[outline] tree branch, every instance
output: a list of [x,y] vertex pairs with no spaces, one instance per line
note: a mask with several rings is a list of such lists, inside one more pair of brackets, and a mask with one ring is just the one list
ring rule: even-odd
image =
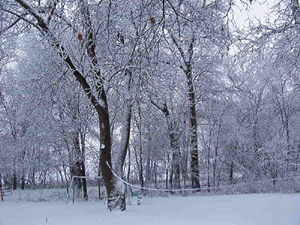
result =
[[12,28],[14,26],[20,21],[23,19],[19,18],[17,19],[12,23],[2,30],[0,30],[0,35],[4,33],[8,30]]
[[73,74],[78,82],[79,82],[87,96],[96,110],[99,115],[99,113],[101,114],[105,113],[106,103],[106,101],[102,102],[95,97],[92,93],[91,88],[87,81],[81,73],[77,70],[70,57],[65,50],[65,49],[60,43],[54,36],[51,32],[44,20],[33,11],[30,6],[25,3],[24,1],[20,0],[14,0],[16,1],[25,9],[38,21],[38,25],[44,33],[50,40],[49,40],[51,45],[57,50],[59,50],[59,54],[63,59],[65,63],[73,72]]
[[22,0],[14,0],[18,3],[27,11],[37,20],[38,24],[38,25],[44,32],[48,32],[48,30],[49,30],[47,25],[43,19],[26,3]]
[[27,13],[23,15],[20,15],[16,13],[2,7],[0,9],[3,11],[13,15],[24,21],[33,26],[37,29],[40,30],[40,28],[35,24],[31,21],[25,18],[24,16],[28,15]]
[[169,33],[171,37],[173,42],[177,48],[185,64],[187,63],[185,55],[183,50],[176,39],[175,38],[173,34],[169,31],[167,32]]

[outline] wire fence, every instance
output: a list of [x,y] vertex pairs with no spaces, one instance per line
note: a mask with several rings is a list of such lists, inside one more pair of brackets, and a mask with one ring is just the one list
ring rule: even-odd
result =
[[[117,174],[111,167],[108,163],[107,164],[111,171],[114,177],[120,181],[124,184],[130,187],[131,189],[147,191],[170,193],[174,193],[179,192],[177,193],[190,192],[195,192],[204,190],[208,191],[219,190],[231,190],[236,188],[245,187],[253,187],[253,185],[266,184],[272,185],[275,182],[283,182],[289,180],[293,180],[293,184],[297,183],[299,185],[295,185],[299,189],[298,191],[300,192],[300,178],[300,174],[298,174],[291,176],[275,178],[255,181],[248,182],[236,184],[223,185],[213,186],[208,186],[197,188],[182,188],[178,189],[168,188],[160,188],[142,187],[139,185],[133,184],[123,179],[119,176]],[[71,190],[72,190],[73,198],[73,202],[74,204],[75,194],[75,187],[74,180],[75,178],[84,179],[103,179],[103,177],[99,176],[72,176],[72,178],[69,187],[70,190],[68,191],[67,196],[66,204],[68,204],[70,197]],[[295,180],[297,181],[299,182],[295,182]]]

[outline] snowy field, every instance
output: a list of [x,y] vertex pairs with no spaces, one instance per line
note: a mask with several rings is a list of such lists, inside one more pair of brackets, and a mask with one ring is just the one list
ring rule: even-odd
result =
[[140,206],[135,205],[137,200],[133,199],[132,203],[125,212],[117,211],[109,212],[106,208],[103,202],[76,202],[73,206],[72,202],[66,205],[63,199],[55,201],[30,202],[23,200],[18,202],[17,198],[7,197],[5,202],[0,202],[0,225],[40,225],[44,224],[55,225],[97,225],[101,224],[110,225],[116,225],[120,224],[129,225],[161,225],[165,224],[180,225],[190,224],[207,225],[300,225],[300,194],[250,194],[252,195],[210,196],[182,197],[167,197],[143,198]]

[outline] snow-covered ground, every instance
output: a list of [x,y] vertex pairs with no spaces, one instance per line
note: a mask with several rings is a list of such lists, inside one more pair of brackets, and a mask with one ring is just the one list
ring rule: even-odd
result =
[[101,224],[110,225],[151,225],[163,225],[167,224],[178,225],[188,225],[192,224],[199,225],[273,225],[300,225],[300,194],[253,194],[249,195],[206,196],[184,197],[167,197],[143,198],[140,206],[137,206],[134,200],[132,205],[128,205],[127,212],[115,211],[111,212],[107,210],[104,202],[76,202],[73,206],[72,202],[66,205],[64,201],[36,202],[20,201],[12,196],[5,201],[0,203],[0,225],[40,225],[44,224],[55,225],[97,225]]

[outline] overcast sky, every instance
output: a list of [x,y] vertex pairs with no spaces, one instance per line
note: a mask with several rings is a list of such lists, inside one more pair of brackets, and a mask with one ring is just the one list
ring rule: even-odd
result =
[[267,17],[266,13],[270,12],[271,9],[274,5],[276,1],[274,0],[253,0],[251,5],[249,1],[248,4],[242,4],[241,2],[237,1],[237,5],[233,7],[233,14],[236,24],[241,28],[248,25],[248,21],[249,19],[252,21],[259,20],[263,23]]

